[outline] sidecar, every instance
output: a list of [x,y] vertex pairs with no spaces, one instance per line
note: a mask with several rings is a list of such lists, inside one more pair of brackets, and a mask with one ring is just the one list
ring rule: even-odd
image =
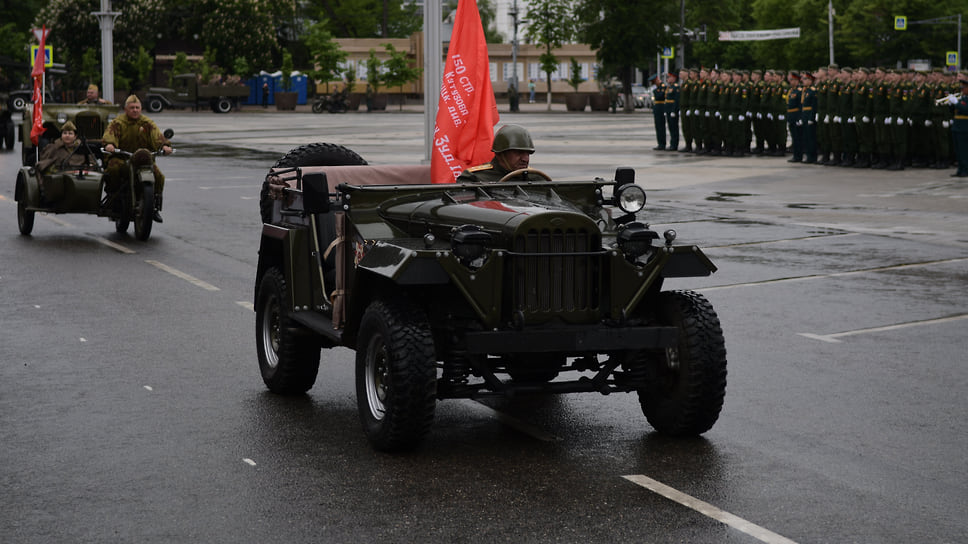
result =
[[102,205],[103,185],[103,172],[97,164],[80,167],[72,167],[62,170],[41,174],[34,166],[23,166],[18,172],[15,189],[15,198],[17,202],[18,224],[21,234],[28,235],[32,232],[36,212],[60,214],[67,213],[83,213],[99,215],[105,215]]

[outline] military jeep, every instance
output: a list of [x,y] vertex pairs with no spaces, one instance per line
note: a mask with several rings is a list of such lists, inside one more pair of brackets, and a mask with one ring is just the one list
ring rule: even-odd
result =
[[698,292],[661,290],[664,278],[706,276],[717,269],[696,245],[677,245],[675,231],[656,232],[638,217],[646,196],[629,168],[617,168],[613,180],[550,181],[539,171],[528,172],[536,181],[431,185],[428,166],[372,166],[351,150],[332,144],[314,144],[294,149],[271,168],[263,184],[260,202],[263,224],[254,297],[258,359],[263,380],[272,392],[293,395],[310,390],[318,375],[321,349],[345,346],[355,350],[356,399],[365,434],[376,450],[395,451],[413,448],[430,432],[437,400],[539,394],[636,392],[644,415],[657,432],[688,437],[710,430],[720,415],[726,387],[726,350],[718,317],[709,302]]

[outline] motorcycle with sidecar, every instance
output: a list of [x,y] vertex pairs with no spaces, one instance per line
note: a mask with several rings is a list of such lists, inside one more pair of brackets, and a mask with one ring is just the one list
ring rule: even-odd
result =
[[[90,159],[80,166],[67,165],[67,160],[46,172],[40,172],[33,164],[22,166],[18,174],[15,187],[18,215],[18,224],[21,234],[28,235],[32,233],[36,213],[85,213],[107,218],[115,223],[117,233],[124,233],[133,222],[135,237],[143,242],[150,237],[155,206],[155,174],[152,159],[162,151],[139,150],[133,153],[119,150],[109,153],[102,148],[93,148],[85,140],[76,152],[88,154]],[[107,175],[104,168],[110,156],[124,158],[123,170],[127,170],[124,181],[117,190],[108,191],[105,186]],[[174,132],[168,128],[164,133],[166,139],[170,139]]]

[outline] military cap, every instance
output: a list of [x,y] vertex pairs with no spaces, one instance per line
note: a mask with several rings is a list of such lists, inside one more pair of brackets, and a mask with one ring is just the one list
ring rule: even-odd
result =
[[124,105],[127,105],[133,103],[139,103],[140,105],[140,100],[136,95],[132,94],[125,100]]
[[800,74],[799,72],[794,70],[795,71],[790,71],[788,75],[791,77],[797,78],[798,79],[800,78]]
[[760,69],[755,69],[751,71],[751,74],[763,75],[763,71]]
[[959,80],[958,80],[961,85],[968,85],[968,78],[967,78],[963,75],[959,77]]
[[70,121],[66,121],[61,127],[61,132],[68,131],[76,132],[76,127],[74,123]]
[[836,63],[832,63],[828,65],[828,69],[832,69],[839,70],[839,65],[836,64]]
[[90,84],[87,88],[88,91],[97,91],[99,90],[97,85],[93,84]]
[[857,70],[865,74],[870,74],[872,73],[871,69],[870,69],[866,67],[862,67]]
[[853,73],[853,69],[852,69],[849,67],[845,67],[840,69],[841,72],[851,74],[849,73]]

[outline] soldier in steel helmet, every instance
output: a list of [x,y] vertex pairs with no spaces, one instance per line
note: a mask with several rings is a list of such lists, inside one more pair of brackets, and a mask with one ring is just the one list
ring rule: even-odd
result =
[[[519,125],[504,125],[495,135],[492,147],[494,155],[490,162],[464,170],[457,179],[457,183],[472,182],[495,182],[499,181],[510,172],[529,167],[530,156],[535,150],[533,142],[527,130]],[[511,179],[516,181],[521,180],[527,181],[527,174],[522,174]]]

